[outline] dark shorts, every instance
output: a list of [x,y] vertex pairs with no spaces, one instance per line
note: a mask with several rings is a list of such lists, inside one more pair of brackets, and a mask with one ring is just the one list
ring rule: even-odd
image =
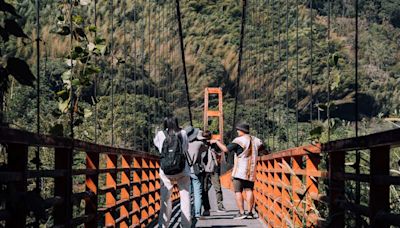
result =
[[254,182],[246,180],[239,179],[237,178],[233,178],[233,182],[234,192],[242,192],[244,188],[245,189],[249,189],[253,190],[254,186]]

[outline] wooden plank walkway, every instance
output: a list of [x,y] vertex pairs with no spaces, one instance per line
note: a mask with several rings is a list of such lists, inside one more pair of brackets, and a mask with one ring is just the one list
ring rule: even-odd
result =
[[[211,216],[205,218],[197,222],[196,227],[201,228],[229,228],[227,227],[236,228],[243,227],[262,228],[267,226],[257,219],[252,219],[234,220],[233,218],[238,212],[238,208],[237,208],[233,192],[227,189],[223,189],[224,205],[227,210],[226,212],[220,213],[216,212],[217,206],[216,201],[216,197],[215,192],[213,188],[210,189],[209,195],[211,207]],[[245,209],[248,207],[246,205]]]
[[[223,189],[224,205],[227,211],[219,214],[216,210],[217,208],[215,191],[212,187],[209,192],[209,196],[211,207],[211,216],[203,217],[203,219],[197,221],[195,227],[200,228],[242,228],[246,227],[257,228],[263,228],[268,227],[258,219],[252,219],[234,220],[233,218],[238,212],[233,192],[227,189]],[[171,224],[169,228],[178,228],[182,227],[179,224],[180,220],[179,203],[174,205],[172,214],[171,219]],[[154,228],[158,228],[159,226],[155,224]],[[245,205],[245,210],[247,207]]]

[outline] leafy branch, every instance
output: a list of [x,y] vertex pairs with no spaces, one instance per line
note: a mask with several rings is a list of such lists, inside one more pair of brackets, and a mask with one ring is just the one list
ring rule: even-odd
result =
[[[10,86],[10,74],[17,81],[22,85],[34,87],[35,77],[31,71],[29,65],[23,60],[6,53],[4,54],[2,53],[2,49],[0,49],[0,53],[2,57],[0,61],[0,124],[3,124],[4,100]],[[16,20],[18,18],[22,18],[17,13],[13,5],[8,3],[3,0],[0,0],[0,11],[2,11],[5,17],[0,26],[0,34],[3,44],[6,45],[13,36],[17,39],[23,39],[22,42],[27,45],[24,40],[28,39],[31,40],[25,33],[21,27]]]

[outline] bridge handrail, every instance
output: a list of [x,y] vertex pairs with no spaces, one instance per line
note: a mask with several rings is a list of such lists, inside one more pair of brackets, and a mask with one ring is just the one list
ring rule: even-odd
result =
[[53,148],[74,149],[82,151],[97,153],[119,154],[123,154],[143,157],[155,159],[160,156],[147,153],[142,151],[122,148],[112,147],[110,146],[97,144],[80,140],[63,137],[54,136],[46,135],[40,135],[22,130],[9,128],[5,127],[0,127],[0,143],[10,143],[31,146],[35,146]]
[[[272,226],[318,226],[345,227],[345,213],[355,213],[369,218],[370,225],[374,226],[387,227],[391,225],[400,225],[400,214],[393,213],[390,208],[390,185],[400,186],[400,176],[390,175],[390,155],[391,149],[400,147],[400,129],[386,131],[363,136],[338,140],[320,144],[310,145],[293,148],[263,156],[258,159],[256,186],[255,188],[257,209],[263,221]],[[345,155],[353,153],[360,150],[368,151],[370,166],[370,172],[357,175],[345,168]],[[352,202],[347,199],[345,191],[347,184],[346,180],[369,184],[368,206]],[[316,205],[327,204],[329,214],[324,218],[315,211]],[[325,155],[328,161],[327,167],[321,167],[320,160]],[[324,185],[330,188],[327,196],[320,192]],[[318,180],[328,180],[329,184]]]
[[[23,201],[1,197],[0,201],[6,205],[0,208],[0,223],[8,227],[25,227],[27,222],[31,221],[27,208],[38,210],[38,205],[28,205],[27,201],[36,199],[47,208],[53,208],[54,226],[60,225],[70,227],[85,223],[85,227],[95,227],[102,226],[106,227],[118,225],[122,227],[139,226],[146,226],[157,221],[160,202],[159,156],[145,153],[141,151],[111,147],[67,138],[44,135],[39,135],[21,130],[4,127],[0,127],[0,143],[5,146],[7,156],[3,158],[6,164],[0,172],[0,184],[7,187],[6,195],[17,195]],[[37,148],[46,148],[47,153],[54,153],[53,167],[48,169],[35,170],[28,165],[30,159],[29,152]],[[36,195],[27,188],[33,178],[44,178],[53,180],[55,185],[49,185],[54,193],[54,197]],[[74,163],[74,155],[84,153],[85,164],[78,166]],[[180,197],[176,186],[171,197],[172,202]],[[84,200],[86,205],[79,211],[73,207],[80,205]],[[82,180],[80,184],[76,182],[80,176]],[[21,205],[16,209],[15,204]]]
[[317,179],[327,174],[318,170],[320,158],[320,144],[316,144],[289,149],[259,157],[257,167],[255,190],[256,207],[260,217],[268,226],[275,227],[287,226],[292,227],[302,226],[304,222],[302,218],[306,218],[306,213],[310,213],[305,225],[318,225],[319,215],[315,212],[309,212],[320,199]]
[[400,146],[400,129],[394,129],[386,131],[375,133],[363,136],[337,140],[329,142],[322,144],[321,150],[325,153],[333,153],[350,151],[355,150],[360,150],[369,149],[387,146],[393,148]]
[[[366,220],[361,218],[363,216],[367,217],[369,221],[369,225],[373,227],[390,227],[390,225],[400,225],[400,214],[393,213],[390,204],[390,186],[400,186],[400,176],[394,176],[390,174],[390,165],[391,159],[390,155],[393,149],[400,147],[400,129],[395,129],[363,136],[338,140],[329,142],[322,145],[322,152],[327,154],[329,158],[329,205],[329,225],[333,227],[345,227],[346,214],[350,212],[360,216],[360,220]],[[360,173],[359,175],[346,169],[345,156],[358,151],[365,151],[369,156],[369,173]],[[366,188],[368,199],[367,205],[360,203],[353,202],[346,197],[345,189],[349,181],[360,183],[367,183],[369,188]],[[354,163],[353,169],[360,165]],[[362,223],[362,221],[356,221],[356,225]]]

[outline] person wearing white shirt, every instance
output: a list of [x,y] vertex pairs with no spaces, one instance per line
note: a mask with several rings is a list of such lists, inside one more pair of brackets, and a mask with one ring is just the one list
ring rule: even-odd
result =
[[[164,228],[168,228],[172,211],[172,204],[170,199],[172,191],[174,184],[178,185],[180,193],[181,222],[182,228],[187,228],[191,227],[191,219],[190,188],[190,170],[186,159],[186,164],[181,172],[173,175],[166,175],[160,166],[159,174],[160,173],[161,190],[160,188],[161,196],[161,203],[159,219],[159,227]],[[188,142],[187,133],[179,127],[178,121],[176,117],[169,117],[164,119],[164,129],[157,132],[153,141],[159,152],[161,153],[163,149],[164,140],[167,139],[165,133],[172,135],[172,134],[179,135],[179,138],[181,141],[182,150],[186,156],[188,149]]]

